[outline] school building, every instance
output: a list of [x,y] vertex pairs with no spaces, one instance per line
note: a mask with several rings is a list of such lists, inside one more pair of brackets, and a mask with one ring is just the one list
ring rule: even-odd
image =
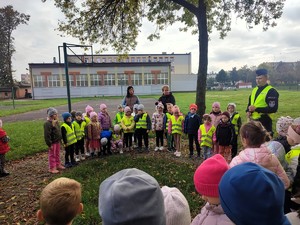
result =
[[[68,56],[68,69],[71,97],[117,96],[122,96],[126,95],[127,86],[133,85],[136,95],[161,94],[161,86],[165,84],[170,85],[172,91],[195,91],[196,87],[197,75],[191,73],[191,53],[181,54],[168,54],[163,52],[162,54],[132,54],[122,58],[117,55],[77,55]],[[38,99],[63,98],[67,97],[66,84],[65,67],[63,63],[55,62],[51,63],[30,63],[29,68],[32,90],[32,99]]]

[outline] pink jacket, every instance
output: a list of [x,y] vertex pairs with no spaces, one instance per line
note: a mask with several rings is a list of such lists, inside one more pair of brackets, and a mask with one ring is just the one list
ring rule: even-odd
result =
[[276,174],[283,182],[286,189],[290,186],[290,182],[286,173],[280,163],[277,157],[263,144],[260,148],[247,148],[240,152],[237,156],[233,158],[229,166],[231,168],[239,164],[246,162],[252,162],[258,164],[267,169],[268,169]]
[[205,203],[207,204],[201,209],[200,215],[199,213],[193,220],[191,224],[192,225],[234,225],[234,224],[225,214],[221,206],[221,205],[216,206],[214,205],[210,205],[209,203]]

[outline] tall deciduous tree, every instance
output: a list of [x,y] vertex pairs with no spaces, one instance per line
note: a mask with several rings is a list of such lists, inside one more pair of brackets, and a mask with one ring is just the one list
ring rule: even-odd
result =
[[11,33],[21,24],[27,24],[27,21],[29,21],[30,16],[19,12],[14,10],[12,6],[8,5],[0,9],[0,66],[0,86],[6,86],[11,87],[13,86],[12,63],[12,56],[15,51],[14,45],[13,40],[14,42],[14,38]]
[[59,30],[78,38],[84,43],[99,43],[104,46],[111,45],[118,53],[127,52],[131,49],[134,49],[137,43],[137,39],[144,17],[157,26],[156,32],[149,36],[150,40],[160,37],[160,31],[173,24],[178,21],[184,24],[180,31],[186,31],[191,30],[193,34],[199,34],[199,63],[197,83],[196,103],[198,106],[198,112],[201,116],[205,111],[205,101],[207,74],[208,58],[208,42],[209,38],[208,34],[211,33],[213,28],[220,32],[220,37],[224,38],[230,29],[232,15],[245,20],[251,29],[254,25],[263,24],[263,30],[276,25],[275,20],[281,16],[284,3],[285,0],[90,0],[86,1],[72,0],[54,0],[56,6],[62,10],[67,20],[59,23]]

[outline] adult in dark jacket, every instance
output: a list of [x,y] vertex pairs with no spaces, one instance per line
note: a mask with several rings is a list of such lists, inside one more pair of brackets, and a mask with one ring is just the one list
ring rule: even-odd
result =
[[166,113],[167,111],[167,103],[172,103],[174,106],[176,102],[175,103],[175,98],[172,93],[171,91],[170,93],[170,89],[168,85],[164,85],[163,87],[162,85],[162,93],[163,93],[161,97],[158,100],[160,103],[161,101],[164,106],[164,111],[162,112]]

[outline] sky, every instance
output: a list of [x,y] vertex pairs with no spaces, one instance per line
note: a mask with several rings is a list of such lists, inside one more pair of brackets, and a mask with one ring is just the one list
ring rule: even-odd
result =
[[[246,64],[248,67],[257,66],[261,63],[278,61],[289,62],[300,61],[300,0],[286,0],[282,17],[277,21],[277,26],[273,28],[269,28],[267,32],[262,32],[262,26],[257,26],[249,30],[243,21],[232,18],[231,30],[225,39],[219,39],[219,34],[215,31],[211,34],[208,49],[208,72],[218,72],[222,69],[228,71],[235,67],[240,68]],[[14,9],[22,13],[32,15],[27,25],[19,25],[12,35],[15,39],[14,43],[16,51],[12,59],[13,69],[16,70],[14,76],[19,81],[22,74],[28,73],[28,63],[49,63],[53,62],[53,57],[58,58],[58,47],[65,43],[80,44],[78,40],[71,37],[61,37],[61,33],[55,30],[57,28],[58,20],[63,20],[64,16],[54,5],[53,0],[47,0],[45,4],[38,0],[0,0],[0,8],[8,5],[12,5]],[[197,74],[199,57],[198,46],[198,39],[197,35],[193,35],[189,32],[179,32],[180,23],[169,27],[161,33],[161,39],[150,42],[146,37],[155,30],[155,26],[146,21],[137,40],[138,44],[135,50],[129,53],[142,54],[152,54],[165,52],[170,53],[192,53],[192,72]],[[116,54],[112,50],[103,53],[112,54]]]

